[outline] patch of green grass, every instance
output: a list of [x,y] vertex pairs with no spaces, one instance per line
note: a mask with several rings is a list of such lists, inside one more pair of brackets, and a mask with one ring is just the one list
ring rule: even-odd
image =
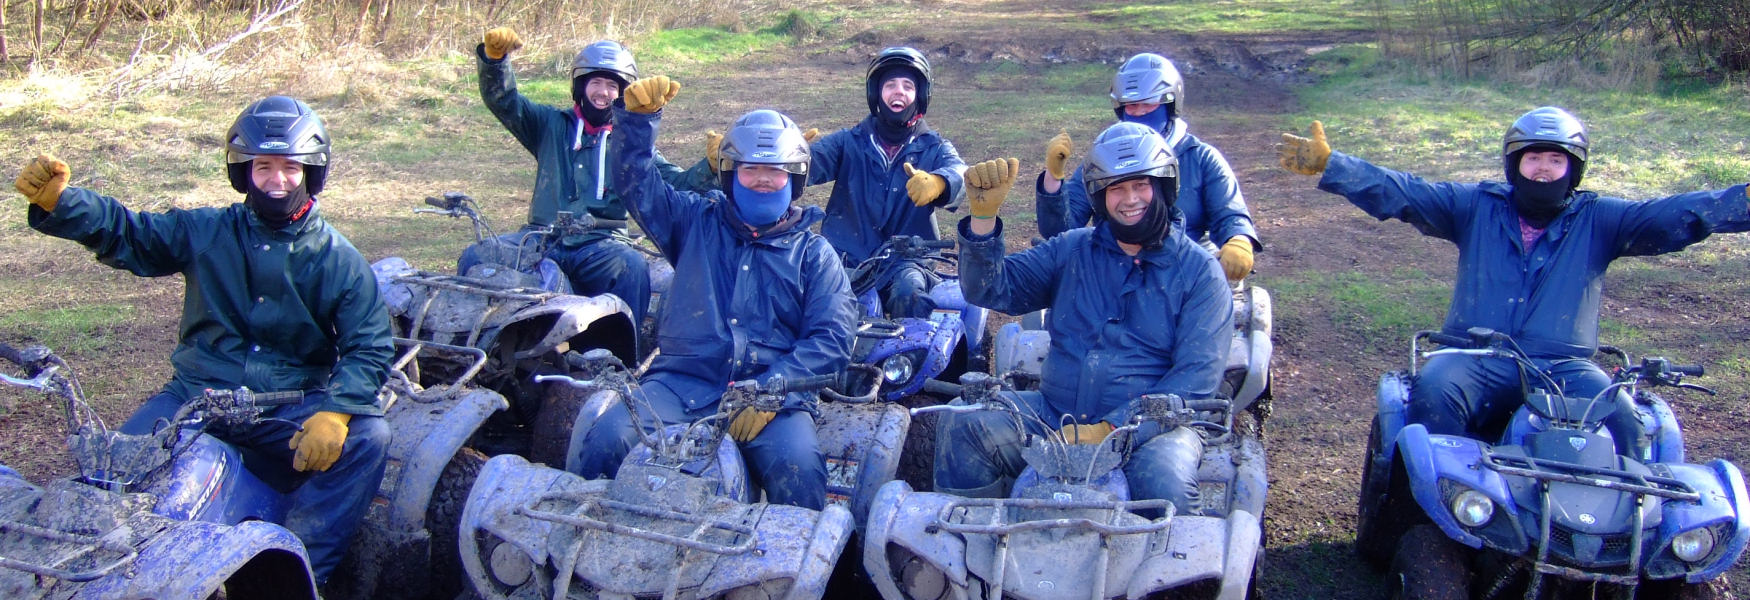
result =
[[1345,328],[1359,330],[1365,333],[1373,350],[1384,351],[1397,348],[1417,330],[1438,328],[1450,299],[1450,288],[1427,274],[1413,269],[1401,269],[1386,277],[1378,278],[1359,273],[1342,273],[1327,277],[1313,272],[1280,279],[1271,278],[1265,285],[1283,300],[1283,306],[1313,314],[1324,314]]
[[1041,75],[1039,82],[1043,86],[1059,92],[1070,92],[1099,95],[1109,91],[1112,80],[1113,69],[1107,65],[1095,63],[1075,63],[1048,67]]
[[136,307],[126,304],[105,304],[89,303],[67,308],[25,310],[0,314],[0,330],[27,332],[40,343],[62,354],[84,354],[93,353],[108,345],[105,334],[106,328],[128,321],[136,315]]
[[1307,2],[1303,0],[1188,0],[1176,2],[1116,4],[1094,8],[1090,13],[1095,18],[1122,22],[1134,26],[1147,27],[1189,33],[1215,33],[1238,34],[1271,33],[1290,30],[1351,31],[1370,29],[1374,3],[1370,0],[1330,0],[1322,2]]
[[736,33],[721,29],[700,27],[668,30],[656,33],[637,44],[635,50],[641,63],[667,65],[690,63],[717,63],[729,59],[744,56],[753,52],[787,44],[795,39],[786,31],[781,31],[775,27],[744,33]]
[[1313,119],[1323,120],[1333,148],[1434,180],[1470,181],[1501,178],[1500,139],[1507,126],[1520,114],[1537,106],[1556,105],[1574,112],[1587,126],[1593,143],[1583,188],[1639,200],[1697,189],[1719,188],[1750,179],[1750,147],[1740,133],[1750,129],[1750,112],[1742,101],[1742,90],[1729,84],[1701,86],[1692,82],[1667,87],[1653,94],[1624,90],[1591,91],[1564,87],[1534,87],[1491,81],[1448,80],[1422,71],[1389,66],[1371,46],[1348,46],[1313,57],[1313,71],[1326,74],[1322,81],[1301,91],[1303,110],[1291,119],[1290,129],[1303,132]]

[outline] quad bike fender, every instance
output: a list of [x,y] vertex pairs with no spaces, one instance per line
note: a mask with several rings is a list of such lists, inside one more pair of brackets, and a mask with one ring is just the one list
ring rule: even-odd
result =
[[1395,444],[1389,443],[1398,438],[1401,431],[1407,423],[1407,413],[1412,376],[1406,371],[1392,371],[1382,375],[1377,388],[1377,414],[1379,421],[1382,442],[1380,452],[1383,460],[1389,460],[1395,456]]
[[910,421],[910,412],[902,406],[889,403],[858,404],[838,402],[823,402],[818,406],[822,416],[816,424],[821,451],[828,461],[828,503],[844,505],[860,529],[864,526],[876,496],[886,483],[894,479]]
[[408,284],[395,282],[396,277],[414,274],[418,272],[402,257],[387,257],[372,263],[371,267],[380,295],[392,316],[402,316],[411,312],[413,301],[415,295]]
[[1245,511],[1235,511],[1228,516],[1228,535],[1227,552],[1223,567],[1222,586],[1217,600],[1244,600],[1248,595],[1254,565],[1261,553],[1262,533],[1260,520],[1255,514]]
[[532,358],[558,350],[561,345],[587,330],[598,321],[613,318],[622,319],[627,328],[622,331],[634,331],[632,313],[625,301],[611,294],[602,294],[595,296],[561,296],[520,309],[511,316],[510,323],[518,323],[539,318],[556,318],[539,343],[516,353],[518,359]]
[[429,403],[406,397],[394,404],[384,417],[393,434],[388,454],[388,466],[377,494],[376,504],[388,507],[379,518],[377,509],[367,514],[367,522],[373,522],[392,532],[417,532],[425,530],[427,509],[439,478],[450,460],[492,413],[508,408],[508,402],[498,393],[479,388],[464,388],[460,393]]
[[935,526],[939,509],[956,498],[944,494],[917,493],[903,480],[893,480],[881,487],[871,505],[863,536],[863,561],[865,570],[884,598],[904,598],[894,577],[894,569],[888,560],[888,546],[897,546],[925,561],[944,574],[954,585],[964,588],[967,584],[967,571],[965,563],[966,546],[959,536],[938,531]]
[[830,505],[820,512],[786,505],[765,505],[757,526],[760,551],[721,557],[712,567],[709,575],[699,587],[698,598],[714,598],[738,588],[757,587],[766,582],[790,578],[791,586],[783,598],[799,600],[814,600],[822,597],[837,560],[854,529],[850,513],[840,506]]
[[1249,285],[1241,294],[1248,299],[1243,326],[1237,334],[1237,340],[1242,342],[1247,366],[1245,378],[1234,398],[1234,408],[1235,412],[1247,409],[1263,395],[1269,382],[1270,362],[1273,355],[1271,297],[1266,289]]
[[1505,512],[1500,518],[1518,519],[1518,510],[1505,480],[1497,471],[1482,467],[1482,444],[1475,440],[1459,436],[1429,434],[1422,424],[1411,424],[1404,427],[1397,438],[1396,447],[1404,466],[1412,496],[1428,518],[1451,538],[1472,548],[1480,548],[1484,540],[1461,527],[1447,507],[1440,480],[1445,479],[1483,493]]
[[[1230,524],[1238,520],[1201,516],[1180,515],[1173,517],[1163,541],[1158,536],[1150,545],[1148,556],[1136,571],[1126,592],[1128,598],[1142,598],[1156,592],[1182,586],[1199,581],[1223,578],[1229,569],[1228,560],[1238,550],[1231,547],[1236,533],[1230,530]],[[1250,514],[1236,511],[1234,517]],[[1248,570],[1241,583],[1250,575]],[[1255,553],[1255,541],[1251,551]]]
[[160,498],[153,508],[155,513],[178,520],[196,520],[228,525],[251,520],[282,522],[289,507],[289,496],[280,493],[262,481],[246,467],[241,453],[234,447],[206,434],[202,434],[170,465],[168,474],[153,481],[144,491]]
[[232,526],[195,521],[177,523],[141,550],[132,567],[84,586],[75,597],[95,599],[146,598],[207,598],[222,587],[227,580],[247,569],[241,576],[257,580],[267,579],[280,582],[278,598],[317,599],[316,588],[302,543],[289,531],[277,525],[259,521],[248,521]]
[[[1659,535],[1659,547],[1668,547],[1671,538],[1681,532],[1701,527],[1719,527],[1715,531],[1720,535],[1713,558],[1704,568],[1688,571],[1685,576],[1688,582],[1695,583],[1710,580],[1722,574],[1738,560],[1750,539],[1750,526],[1743,517],[1746,506],[1746,491],[1741,471],[1734,464],[1716,458],[1705,465],[1685,464],[1668,464],[1671,476],[1684,482],[1701,496],[1698,503],[1665,501]],[[1686,570],[1683,565],[1672,560],[1672,570]],[[1668,562],[1658,559],[1648,569],[1656,571],[1659,562]]]
[[545,564],[549,558],[547,548],[556,524],[519,515],[518,511],[544,493],[557,491],[600,490],[606,488],[607,480],[589,481],[562,471],[533,464],[516,455],[500,455],[487,461],[481,470],[463,510],[459,540],[461,560],[466,575],[474,589],[493,598],[501,597],[487,592],[496,589],[487,570],[488,556],[482,556],[483,547],[477,540],[481,532],[488,533],[521,551],[535,565]]
[[1643,414],[1651,417],[1652,424],[1646,429],[1651,438],[1652,462],[1665,463],[1684,463],[1686,459],[1682,432],[1675,415],[1667,403],[1656,394],[1646,394],[1645,399],[1638,399],[1636,406]]
[[985,350],[985,333],[989,320],[989,310],[966,302],[960,279],[946,279],[932,288],[929,295],[939,309],[958,310],[964,325],[963,330],[965,334],[968,356],[982,356]]
[[1011,322],[1002,326],[993,338],[994,352],[994,360],[991,372],[999,374],[1017,370],[1036,375],[1041,375],[1044,360],[1049,350],[1050,336],[1046,331],[1034,329],[1025,329],[1018,323]]

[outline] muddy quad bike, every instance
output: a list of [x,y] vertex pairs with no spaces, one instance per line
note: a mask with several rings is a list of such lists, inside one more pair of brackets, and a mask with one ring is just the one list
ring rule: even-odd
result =
[[[885,599],[1086,599],[1175,597],[1238,599],[1247,597],[1262,554],[1261,520],[1266,486],[1263,449],[1255,436],[1235,433],[1230,401],[1219,399],[1185,401],[1169,394],[1142,397],[1134,418],[1098,444],[1068,444],[1055,428],[1009,395],[1020,378],[1005,376],[1002,382],[980,372],[963,376],[963,397],[952,404],[914,409],[913,413],[1001,411],[1028,432],[1027,421],[1044,428],[1046,435],[1025,435],[1022,454],[1028,466],[1016,480],[1009,498],[969,498],[913,490],[903,480],[886,484],[878,494],[864,535],[863,564]],[[1191,426],[1204,435],[1206,448],[1197,476],[1204,503],[1200,515],[1179,515],[1169,500],[1131,500],[1124,470],[1133,433],[1147,423],[1166,429]]]
[[[1401,598],[1723,598],[1715,580],[1741,557],[1750,534],[1742,515],[1747,506],[1742,472],[1731,463],[1716,459],[1704,465],[1686,463],[1681,429],[1667,403],[1648,388],[1669,387],[1708,391],[1682,379],[1703,373],[1699,366],[1678,366],[1659,358],[1644,358],[1637,364],[1623,351],[1606,346],[1599,352],[1621,360],[1609,386],[1593,398],[1568,397],[1507,335],[1477,327],[1461,337],[1423,330],[1412,338],[1410,369],[1382,376],[1364,465],[1356,548],[1374,566],[1389,568],[1393,596]],[[1407,423],[1406,412],[1418,360],[1447,353],[1514,360],[1529,380],[1523,402],[1502,431],[1462,436],[1430,434],[1422,424]],[[1621,456],[1603,423],[1618,407],[1615,394],[1628,394],[1652,442],[1645,456]],[[1444,348],[1423,352],[1417,346],[1426,339]]]
[[[7,384],[44,391],[66,400],[70,448],[81,473],[38,489],[8,470],[0,479],[0,598],[205,598],[222,587],[230,597],[314,598],[316,593],[302,542],[279,525],[289,507],[289,498],[245,469],[240,451],[204,432],[210,426],[243,427],[265,420],[275,406],[300,402],[303,392],[256,394],[246,389],[212,390],[182,406],[169,423],[150,434],[132,435],[109,429],[91,409],[69,367],[43,347],[13,350],[0,345],[0,355],[26,370],[29,380],[0,375]],[[459,583],[454,536],[462,498],[483,458],[460,447],[489,413],[505,407],[497,393],[454,386],[427,391],[404,383],[385,386],[386,417],[394,433],[388,453],[390,466],[346,558],[329,583],[328,596],[344,598],[420,598],[449,578],[451,589]]]
[[[763,502],[748,480],[739,449],[726,433],[731,416],[745,406],[776,410],[787,392],[817,390],[844,383],[840,374],[759,383],[739,382],[721,399],[718,413],[693,423],[672,425],[655,432],[634,421],[643,441],[626,457],[614,479],[586,480],[569,472],[533,465],[513,455],[489,460],[468,500],[462,526],[464,564],[475,591],[484,598],[819,598],[855,524],[854,514],[893,473],[896,457],[890,455],[905,433],[906,411],[890,404],[822,402],[818,434],[828,459],[828,505],[821,511]],[[548,378],[591,391],[587,415],[636,398],[636,380],[606,352],[587,353],[584,381],[558,375]],[[877,390],[870,389],[859,400],[873,400]]]
[[[433,208],[417,208],[414,212],[470,219],[481,262],[461,276],[416,270],[400,257],[383,258],[372,266],[399,335],[440,344],[477,348],[486,354],[486,363],[475,382],[506,397],[512,409],[493,417],[471,445],[489,454],[515,453],[546,464],[561,465],[577,402],[534,380],[533,375],[567,373],[566,353],[604,347],[627,362],[635,360],[639,332],[627,303],[610,293],[587,297],[572,294],[568,279],[544,251],[565,236],[605,227],[625,227],[625,223],[562,212],[552,226],[529,226],[517,244],[503,242],[483,220],[472,197],[449,191],[440,198],[425,198]],[[423,374],[442,382],[468,366],[465,362],[422,356],[419,367]]]
[[[939,384],[956,382],[961,373],[988,369],[986,324],[989,310],[966,303],[956,274],[939,270],[937,266],[955,266],[955,257],[942,251],[954,248],[953,240],[927,240],[917,236],[895,236],[883,244],[867,259],[849,270],[853,293],[859,300],[860,320],[852,353],[853,363],[879,366],[883,399],[892,401],[927,391],[945,399],[953,397],[954,389]],[[920,267],[931,281],[929,295],[936,307],[928,318],[885,316],[880,293],[904,267]]]
[[[1248,422],[1242,422],[1243,426],[1262,430],[1271,410],[1271,362],[1273,354],[1272,327],[1272,298],[1266,289],[1243,281],[1235,285],[1233,303],[1235,329],[1218,395],[1231,398],[1236,412],[1247,411],[1253,418]],[[1038,376],[1050,346],[1046,323],[1050,311],[1036,311],[1001,327],[993,338],[994,358],[992,373],[1022,372]]]

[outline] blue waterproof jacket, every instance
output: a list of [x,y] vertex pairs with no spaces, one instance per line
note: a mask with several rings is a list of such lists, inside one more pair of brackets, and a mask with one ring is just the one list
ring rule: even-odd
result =
[[282,229],[272,230],[241,202],[225,207],[150,213],[133,212],[114,199],[80,188],[67,188],[52,213],[31,206],[29,225],[47,234],[76,241],[95,253],[99,262],[143,276],[184,275],[185,295],[178,344],[170,358],[176,372],[164,391],[185,402],[209,389],[233,389],[243,385],[256,392],[328,389],[328,397],[316,410],[362,415],[382,415],[376,401],[394,353],[389,318],[368,264],[351,243],[322,219],[316,205],[302,218]]
[[1447,334],[1462,335],[1468,327],[1485,327],[1512,335],[1526,352],[1541,358],[1589,358],[1596,350],[1603,277],[1610,263],[1618,257],[1653,255],[1676,251],[1718,232],[1741,232],[1750,229],[1750,212],[1743,184],[1722,190],[1689,193],[1643,202],[1604,197],[1588,191],[1577,191],[1569,207],[1556,217],[1528,251],[1525,247],[1508,183],[1432,183],[1408,174],[1379,167],[1354,157],[1333,151],[1318,188],[1340,195],[1379,220],[1395,218],[1411,224],[1424,234],[1454,242],[1459,251],[1455,289],[1443,328]]
[[[601,171],[619,162],[607,140],[614,136],[612,129],[595,135],[581,132],[579,119],[570,107],[564,109],[537,104],[520,94],[511,64],[508,60],[493,60],[486,57],[482,46],[477,46],[476,53],[481,98],[490,112],[537,161],[536,179],[530,203],[528,223],[539,225],[551,225],[560,211],[606,219],[626,220],[627,213],[617,188],[610,186]],[[704,189],[715,184],[703,164],[693,170],[683,170],[656,154],[655,163],[664,180],[682,189]],[[585,234],[565,236],[561,244],[573,247],[626,233],[624,229],[598,229]]]
[[[810,185],[835,182],[826,206],[826,217],[820,231],[853,265],[867,258],[883,243],[893,236],[916,235],[933,241],[940,238],[934,213],[937,206],[957,211],[964,197],[963,173],[966,166],[951,143],[933,129],[915,136],[901,148],[892,160],[887,159],[874,135],[872,115],[855,126],[828,134],[811,144]],[[927,207],[913,205],[906,191],[907,176],[903,167],[905,163],[943,177],[948,184],[944,193]]]
[[[836,372],[848,366],[856,313],[848,278],[833,247],[822,237],[806,229],[823,218],[819,207],[792,208],[779,227],[757,236],[732,217],[733,206],[721,192],[698,193],[676,190],[660,178],[654,164],[654,140],[661,116],[632,113],[617,105],[614,118],[619,127],[613,143],[621,161],[612,167],[616,188],[623,190],[628,210],[676,269],[673,282],[660,310],[657,346],[660,352],[644,375],[644,383],[659,382],[682,398],[689,410],[714,405],[731,382],[749,379],[764,381],[777,374],[789,378]],[[807,409],[813,394],[791,394],[786,409]]]
[[1120,249],[1106,222],[1053,237],[1043,244],[1005,258],[1001,222],[990,236],[974,236],[963,218],[960,225],[960,277],[969,303],[1013,315],[1050,308],[1047,326],[1052,338],[1044,364],[1041,390],[1048,406],[1080,423],[1106,422],[1121,426],[1129,419],[1133,401],[1147,393],[1170,393],[1194,400],[1216,395],[1232,335],[1232,292],[1215,257],[1185,236],[1177,222],[1160,248],[1129,256]]
[[[1195,242],[1221,245],[1236,235],[1245,235],[1252,239],[1257,250],[1259,239],[1234,173],[1220,151],[1188,133],[1188,126],[1182,119],[1174,119],[1167,135],[1179,162],[1179,192],[1175,206],[1184,214],[1187,235]],[[1092,220],[1103,220],[1096,211],[1083,180],[1083,169],[1079,166],[1054,195],[1043,190],[1043,173],[1036,181],[1036,216],[1040,235],[1048,238],[1069,230],[1086,226]]]

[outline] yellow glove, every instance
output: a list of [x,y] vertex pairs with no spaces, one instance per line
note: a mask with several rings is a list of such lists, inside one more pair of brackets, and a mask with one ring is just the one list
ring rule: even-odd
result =
[[1236,235],[1228,240],[1223,246],[1218,255],[1218,259],[1228,279],[1232,281],[1240,281],[1250,274],[1254,264],[1254,255],[1253,244],[1246,236]]
[[1104,422],[1097,422],[1092,424],[1081,425],[1073,424],[1065,425],[1060,429],[1060,433],[1066,442],[1074,444],[1095,444],[1100,443],[1116,429],[1112,425]]
[[720,173],[720,150],[724,135],[713,130],[708,130],[705,135],[705,157],[708,165],[713,173]]
[[811,128],[803,132],[803,137],[807,143],[812,144],[815,140],[819,138],[821,134],[819,128]]
[[341,455],[352,415],[327,411],[320,411],[308,418],[302,425],[302,430],[293,435],[288,446],[296,452],[293,459],[293,468],[299,471],[325,471],[333,465]]
[[70,175],[70,170],[67,164],[51,155],[41,154],[23,169],[15,180],[15,189],[22,194],[32,203],[46,211],[53,211],[57,204],[60,196],[67,186]]
[[1282,142],[1278,147],[1280,162],[1285,169],[1304,175],[1319,175],[1325,170],[1331,151],[1321,122],[1316,121],[1311,125],[1310,138],[1297,136],[1287,133],[1282,134]]
[[1067,130],[1063,130],[1046,143],[1045,169],[1051,178],[1059,180],[1063,180],[1070,174],[1066,164],[1072,149],[1072,142]]
[[483,50],[486,57],[492,60],[501,60],[510,53],[523,47],[523,43],[511,27],[497,27],[488,30],[483,37]]
[[740,410],[733,419],[729,427],[730,436],[737,442],[748,442],[755,438],[776,416],[776,412],[758,410],[751,407],[747,407]]
[[907,193],[914,204],[919,207],[925,206],[940,197],[947,188],[947,182],[942,176],[931,173],[927,171],[915,169],[912,164],[906,162],[903,166],[909,178],[906,184]]
[[633,112],[647,114],[658,112],[680,92],[680,84],[665,76],[658,75],[633,82],[625,88],[623,96],[627,110]]
[[1018,174],[1019,164],[1016,158],[999,158],[978,163],[969,167],[965,173],[965,179],[968,190],[971,217],[979,218],[991,218],[996,216]]

